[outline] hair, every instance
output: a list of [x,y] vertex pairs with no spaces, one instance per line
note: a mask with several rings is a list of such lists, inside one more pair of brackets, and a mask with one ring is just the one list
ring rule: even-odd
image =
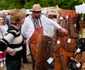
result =
[[24,10],[18,9],[14,9],[10,14],[10,20],[11,24],[15,25],[20,24],[22,24],[20,22],[25,15],[26,17],[26,12],[22,11]]
[[0,16],[4,18],[5,20],[6,16],[4,12],[2,13],[0,13]]
[[5,13],[0,13],[0,17],[4,19],[2,20],[4,20],[3,25],[5,25]]

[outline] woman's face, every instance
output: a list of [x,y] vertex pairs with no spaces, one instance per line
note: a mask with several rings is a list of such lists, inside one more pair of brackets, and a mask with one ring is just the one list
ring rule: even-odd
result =
[[4,18],[0,17],[0,25],[3,25],[4,23]]
[[26,17],[25,15],[21,20],[21,22],[20,20],[21,24],[23,24]]

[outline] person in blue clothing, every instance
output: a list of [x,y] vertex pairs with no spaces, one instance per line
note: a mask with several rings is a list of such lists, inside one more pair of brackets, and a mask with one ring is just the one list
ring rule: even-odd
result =
[[8,26],[9,28],[10,24],[10,21],[6,16],[5,18],[5,22]]

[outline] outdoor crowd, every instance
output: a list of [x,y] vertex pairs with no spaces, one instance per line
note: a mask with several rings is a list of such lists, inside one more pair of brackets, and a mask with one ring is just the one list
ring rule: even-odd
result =
[[[42,10],[41,11],[41,6],[38,4],[34,4],[32,8],[32,10],[29,10],[33,13],[27,16],[26,12],[22,9],[16,9],[12,10],[12,12],[10,14],[9,18],[6,17],[4,13],[0,13],[0,67],[3,67],[6,63],[6,70],[21,70],[22,62],[25,63],[30,63],[28,59],[27,60],[27,55],[30,54],[32,58],[32,66],[33,70],[38,70],[39,70],[39,69],[37,69],[38,67],[37,63],[36,63],[39,58],[37,58],[38,56],[37,54],[40,52],[38,48],[41,46],[37,47],[38,44],[36,44],[40,41],[40,37],[46,36],[44,37],[49,38],[48,41],[48,42],[44,42],[47,43],[49,43],[50,40],[51,42],[54,32],[55,28],[56,29],[63,33],[66,33],[64,34],[68,35],[68,30],[64,28],[56,22],[56,20],[53,16],[55,15],[49,14],[48,17],[42,14],[41,12]],[[40,42],[43,42],[43,44],[45,43],[42,41]],[[44,55],[46,54],[44,53],[43,53]],[[62,19],[61,17],[60,19]],[[44,58],[43,56],[42,58]],[[41,70],[43,69],[40,69],[40,70]]]

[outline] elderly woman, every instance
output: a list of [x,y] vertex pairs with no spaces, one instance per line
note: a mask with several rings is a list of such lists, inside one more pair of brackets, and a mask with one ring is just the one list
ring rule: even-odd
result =
[[[7,53],[6,56],[6,66],[7,70],[20,70],[21,66],[21,61],[22,49],[23,39],[22,35],[21,35],[19,30],[20,26],[24,23],[24,20],[26,16],[26,13],[22,10],[15,9],[11,12],[10,17],[10,24],[11,24],[7,31],[6,37],[5,35],[4,37],[0,42],[0,47],[5,47],[3,48],[5,49],[1,48],[4,49],[1,51],[5,51],[7,47],[9,47],[15,50],[13,51],[15,52],[9,53]],[[15,53],[16,51],[16,55]]]

